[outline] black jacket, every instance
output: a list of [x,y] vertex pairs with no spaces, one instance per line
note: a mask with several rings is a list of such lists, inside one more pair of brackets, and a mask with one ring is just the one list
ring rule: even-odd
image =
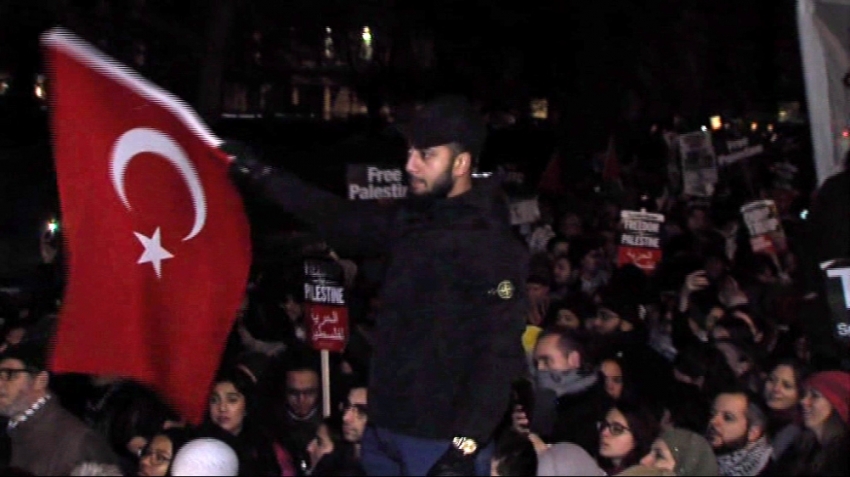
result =
[[[554,406],[554,414],[551,424],[551,431],[546,435],[542,436],[546,442],[554,443],[559,442],[570,442],[580,446],[593,456],[598,455],[599,443],[599,435],[597,423],[605,418],[605,414],[614,403],[604,389],[604,377],[600,374],[595,384],[584,390],[573,394],[565,394],[555,399]],[[538,402],[542,412],[545,404]],[[538,400],[544,394],[538,393]]]
[[369,393],[370,423],[410,436],[441,439],[463,436],[482,441],[489,439],[509,404],[511,382],[523,374],[525,363],[520,339],[524,330],[525,284],[528,257],[524,246],[511,234],[507,204],[497,184],[488,181],[476,184],[467,194],[434,202],[430,207],[416,207],[405,199],[388,208],[369,202],[347,201],[308,185],[286,172],[255,176],[255,184],[280,207],[313,226],[340,254],[369,255],[389,254],[381,294],[382,310],[376,321]]

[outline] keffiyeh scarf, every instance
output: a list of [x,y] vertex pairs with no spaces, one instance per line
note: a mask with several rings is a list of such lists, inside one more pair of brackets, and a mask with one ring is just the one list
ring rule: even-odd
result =
[[724,455],[718,456],[718,465],[721,476],[754,476],[759,474],[763,470],[770,460],[772,453],[772,448],[765,437],[764,437],[742,449]]

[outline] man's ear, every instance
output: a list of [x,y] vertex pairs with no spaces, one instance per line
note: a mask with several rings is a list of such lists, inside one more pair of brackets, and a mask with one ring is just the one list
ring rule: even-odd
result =
[[764,430],[761,426],[753,425],[748,428],[747,435],[749,442],[754,442],[760,439],[764,434]]
[[580,369],[582,364],[581,362],[581,358],[580,354],[576,351],[571,351],[567,356],[567,362],[571,369]]
[[49,385],[49,375],[47,371],[41,371],[35,376],[34,383],[34,390],[38,391],[42,391],[47,392]]
[[471,172],[472,162],[472,155],[468,152],[462,152],[455,157],[453,167],[453,175],[457,176],[461,176],[467,174]]

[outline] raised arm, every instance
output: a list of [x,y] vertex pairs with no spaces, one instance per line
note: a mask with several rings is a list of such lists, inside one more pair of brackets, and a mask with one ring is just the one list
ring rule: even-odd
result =
[[262,163],[240,144],[228,143],[222,148],[234,158],[230,171],[237,182],[266,198],[286,212],[311,225],[334,248],[346,254],[367,255],[380,255],[386,251],[387,243],[392,239],[394,208],[382,207],[374,203],[349,201],[307,183],[289,172]]

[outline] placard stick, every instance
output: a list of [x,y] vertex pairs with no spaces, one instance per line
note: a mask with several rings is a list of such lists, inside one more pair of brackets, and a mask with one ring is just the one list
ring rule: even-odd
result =
[[327,350],[320,350],[321,360],[321,380],[322,378],[323,417],[328,418],[331,413],[330,378],[329,351]]

